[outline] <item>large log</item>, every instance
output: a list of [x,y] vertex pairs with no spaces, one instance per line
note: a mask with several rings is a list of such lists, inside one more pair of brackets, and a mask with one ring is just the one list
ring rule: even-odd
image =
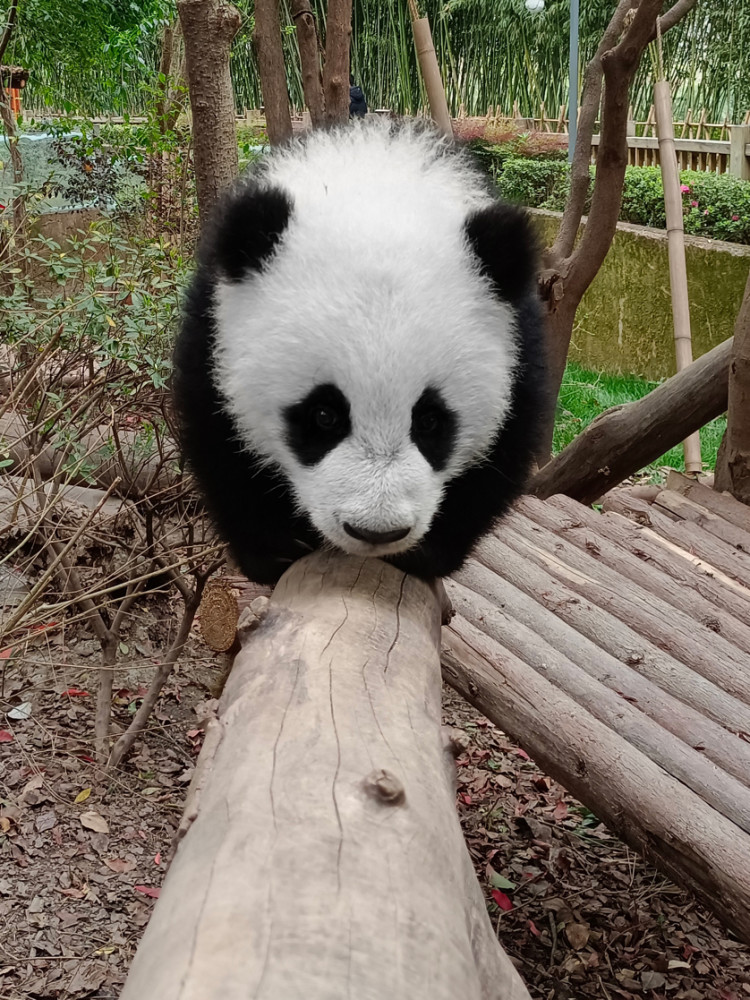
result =
[[532,482],[531,491],[543,499],[562,492],[584,503],[591,503],[625,479],[653,461],[727,409],[728,377],[732,346],[731,337],[639,400],[607,411],[599,416],[567,447],[539,471]]
[[440,735],[440,610],[435,590],[381,562],[318,552],[295,564],[278,583],[265,620],[241,649],[207,736],[189,795],[178,848],[131,971],[121,1000],[287,1000],[291,997],[390,1000],[530,1000],[514,967],[497,943],[456,816],[453,762]]

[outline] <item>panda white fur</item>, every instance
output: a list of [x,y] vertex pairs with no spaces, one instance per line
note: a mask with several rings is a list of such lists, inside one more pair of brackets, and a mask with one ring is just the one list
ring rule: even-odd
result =
[[452,573],[520,492],[528,473],[543,407],[543,330],[537,295],[535,242],[525,213],[494,200],[487,179],[469,155],[428,129],[374,122],[323,132],[273,152],[226,197],[204,238],[175,351],[173,387],[183,450],[218,528],[245,574],[259,582],[274,582],[293,561],[317,547],[332,545],[353,554],[382,557],[408,572],[427,578]]

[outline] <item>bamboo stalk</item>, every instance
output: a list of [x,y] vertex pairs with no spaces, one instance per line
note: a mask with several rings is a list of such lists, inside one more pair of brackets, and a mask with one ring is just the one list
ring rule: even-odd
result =
[[[674,139],[674,127],[670,87],[666,80],[660,79],[655,82],[655,108],[666,213],[670,278],[676,359],[678,372],[688,367],[693,362],[687,275],[684,239],[682,200]],[[683,441],[686,473],[697,474],[702,471],[700,432],[696,431]]]
[[432,119],[440,130],[449,137],[453,134],[452,125],[439,66],[433,42],[429,18],[418,18],[418,10],[414,0],[409,0],[409,4],[412,21],[412,27],[418,60],[427,93]]

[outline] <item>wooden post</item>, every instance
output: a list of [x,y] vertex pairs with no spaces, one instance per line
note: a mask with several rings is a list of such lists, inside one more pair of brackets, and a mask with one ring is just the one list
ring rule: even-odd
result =
[[[675,148],[672,104],[669,84],[664,78],[655,81],[655,105],[661,169],[664,191],[668,240],[668,251],[676,359],[678,373],[693,362],[684,235],[682,196]],[[699,474],[702,470],[700,434],[696,431],[683,441],[686,473]]]
[[428,17],[420,18],[415,0],[409,0],[409,7],[412,20],[412,28],[418,60],[428,98],[432,118],[437,127],[447,136],[453,136],[452,124],[433,41]]
[[750,160],[746,153],[746,148],[750,141],[750,125],[734,125],[730,127],[730,152],[729,173],[743,180],[750,180]]
[[294,564],[278,584],[263,622],[244,642],[228,680],[191,784],[175,857],[130,972],[121,1000],[263,1000],[365,998],[378,1000],[531,1000],[511,962],[499,945],[465,845],[455,809],[455,770],[451,752],[441,736],[440,605],[433,587],[382,562],[321,551]]

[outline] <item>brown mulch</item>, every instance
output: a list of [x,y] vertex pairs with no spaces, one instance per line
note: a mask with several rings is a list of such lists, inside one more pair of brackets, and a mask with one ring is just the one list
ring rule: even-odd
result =
[[[166,859],[201,741],[201,704],[212,695],[220,667],[197,639],[162,696],[146,740],[115,776],[105,779],[91,757],[96,651],[89,639],[57,633],[6,664],[0,703],[0,730],[12,733],[12,740],[0,743],[0,1000],[43,998],[116,998],[165,873]],[[727,933],[693,898],[643,863],[487,720],[446,688],[444,707],[445,723],[466,730],[471,743],[458,761],[458,806],[469,849],[501,941],[520,970],[535,1000],[632,1000],[740,1000],[750,996],[750,950]],[[114,705],[114,723],[123,729],[137,706],[163,637],[167,610],[162,621],[139,614],[121,652],[126,669]],[[30,703],[30,718],[8,720],[7,711]]]

